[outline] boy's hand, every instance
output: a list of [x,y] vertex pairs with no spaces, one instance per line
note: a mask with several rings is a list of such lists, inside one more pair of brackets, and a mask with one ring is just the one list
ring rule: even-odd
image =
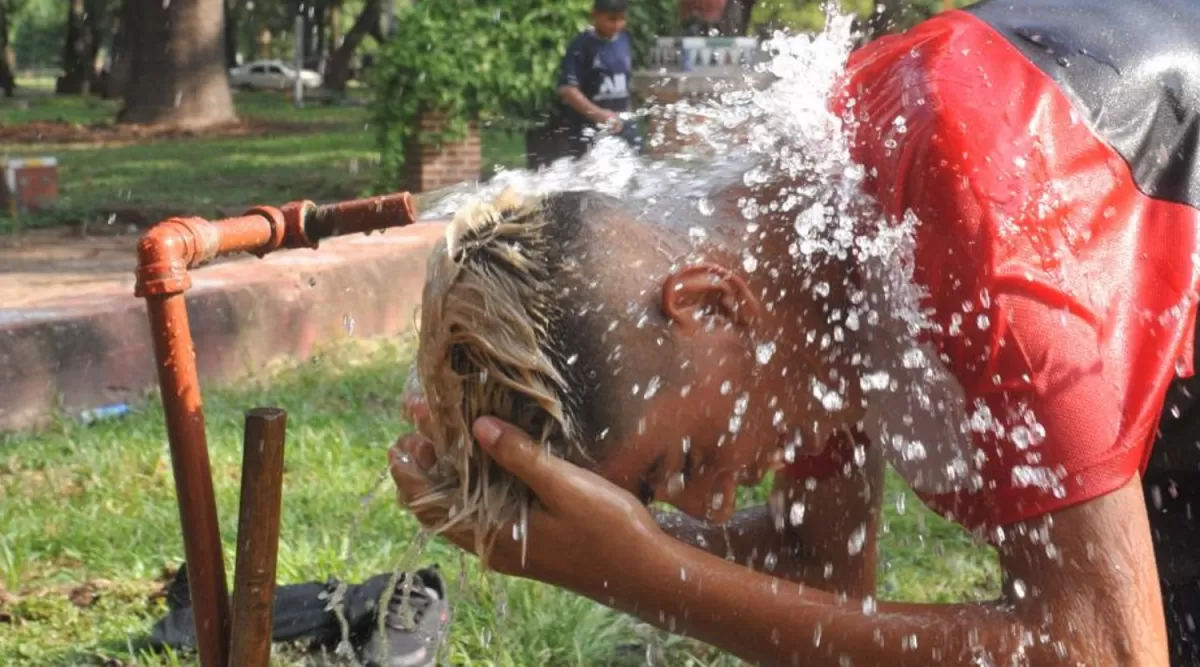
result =
[[602,110],[602,116],[599,124],[613,134],[618,134],[624,129],[624,123],[618,113],[608,110]]
[[[475,438],[494,461],[525,482],[539,500],[529,511],[524,540],[514,538],[514,526],[499,527],[493,548],[485,560],[490,568],[502,573],[543,581],[599,599],[637,594],[639,584],[631,572],[668,572],[675,565],[659,562],[673,540],[660,530],[647,509],[633,495],[597,475],[562,460],[544,454],[529,436],[512,426],[492,418],[482,418],[474,424]],[[390,452],[392,474],[402,503],[409,505],[429,487],[424,471],[432,463],[433,445],[423,436],[415,434],[400,439]],[[474,532],[468,528],[446,532],[445,537],[468,551],[474,551]],[[417,518],[428,525],[440,523],[446,514],[439,510],[422,511]]]

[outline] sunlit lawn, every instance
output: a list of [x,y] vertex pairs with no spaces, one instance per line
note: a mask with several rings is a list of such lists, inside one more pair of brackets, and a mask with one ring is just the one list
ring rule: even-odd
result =
[[[182,562],[177,512],[161,414],[152,400],[128,418],[85,427],[65,420],[40,434],[0,436],[0,582],[11,598],[0,595],[0,638],[0,665],[149,665],[194,664],[190,657],[152,656],[139,650],[139,641],[164,609],[162,601],[150,601],[164,569]],[[289,419],[279,575],[282,582],[321,581],[332,576],[355,581],[398,566],[416,531],[414,521],[396,506],[389,481],[376,487],[385,466],[385,448],[401,432],[396,403],[409,351],[398,343],[347,341],[312,361],[289,367],[235,391],[208,391],[205,400],[226,557],[232,562],[239,478],[241,414],[251,406],[272,405],[288,409]],[[645,630],[626,618],[573,595],[525,581],[483,577],[473,560],[463,560],[449,547],[435,542],[418,562],[439,561],[451,582],[463,581],[452,585],[456,618],[448,656],[450,663],[522,666],[644,664],[647,645],[661,653],[658,665],[734,665],[733,661],[699,645]],[[934,601],[981,597],[994,589],[995,559],[908,497],[904,514],[896,510],[897,486],[889,491],[881,571],[882,597]],[[91,581],[100,593],[91,605],[72,595],[72,590]],[[307,664],[297,653],[280,652],[281,665]]]
[[[273,93],[237,93],[234,98],[241,117],[307,125],[302,132],[282,132],[269,136],[159,140],[121,145],[30,143],[0,145],[0,156],[55,156],[60,164],[60,196],[57,214],[28,216],[18,221],[4,219],[0,212],[0,230],[67,222],[107,220],[106,210],[133,210],[186,212],[206,216],[234,213],[254,204],[279,204],[293,200],[335,201],[362,195],[377,184],[378,151],[364,107],[311,102],[303,109],[295,109],[286,96]],[[119,104],[94,97],[63,97],[31,92],[16,101],[0,100],[0,126],[35,121],[59,121],[84,125],[112,122]],[[484,132],[484,165],[523,165],[523,139],[501,132]]]

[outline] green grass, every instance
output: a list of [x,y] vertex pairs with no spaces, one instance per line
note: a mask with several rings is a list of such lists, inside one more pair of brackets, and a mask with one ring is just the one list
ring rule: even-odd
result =
[[[271,93],[238,93],[234,96],[240,116],[307,126],[268,136],[159,140],[123,145],[70,144],[0,144],[0,156],[55,156],[59,159],[60,199],[55,213],[24,216],[18,220],[0,219],[0,231],[83,221],[110,222],[108,211],[145,211],[152,219],[161,212],[186,213],[207,216],[237,213],[244,207],[257,204],[280,204],[301,198],[324,202],[359,197],[376,184],[377,149],[365,108],[312,102],[304,109],[294,109],[285,96]],[[28,108],[0,100],[0,126],[46,120],[86,125],[111,122],[118,109],[117,103],[90,97],[61,97],[44,94],[28,94],[20,99]],[[523,139],[500,132],[484,132],[484,165],[522,166],[523,162]]]
[[[619,665],[617,645],[647,644],[662,653],[657,665],[730,666],[738,663],[696,643],[653,632],[591,602],[537,583],[482,575],[475,562],[436,540],[418,560],[402,562],[418,527],[396,504],[390,481],[375,485],[385,471],[385,449],[401,431],[397,398],[408,364],[408,350],[398,343],[346,341],[309,362],[289,366],[239,389],[206,392],[209,439],[226,556],[232,564],[239,480],[241,414],[247,408],[270,404],[289,411],[279,575],[281,582],[319,581],[331,576],[354,582],[389,569],[434,561],[441,563],[451,583],[456,615],[448,655],[451,665]],[[183,556],[162,416],[152,400],[128,418],[84,427],[65,419],[40,434],[0,435],[0,584],[16,597],[6,604],[0,594],[0,618],[12,617],[0,631],[0,665],[195,665],[191,658],[149,655],[137,647],[164,606],[149,600],[165,567],[177,566]],[[993,555],[972,545],[962,531],[938,519],[905,494],[908,509],[901,515],[892,500],[906,491],[891,479],[881,560],[881,596],[896,599],[943,602],[995,593],[995,565]],[[97,583],[101,594],[92,606],[73,604],[70,591],[89,582]],[[280,665],[305,665],[301,656],[283,651]],[[644,651],[636,651],[634,665],[645,662]]]

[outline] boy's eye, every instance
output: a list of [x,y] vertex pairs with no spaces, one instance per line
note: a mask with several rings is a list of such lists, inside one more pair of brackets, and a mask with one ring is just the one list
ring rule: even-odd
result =
[[642,481],[637,495],[640,502],[644,505],[649,505],[654,501],[655,493],[654,489],[648,479]]
[[659,457],[647,470],[638,486],[637,498],[645,505],[649,505],[654,501],[655,495],[655,489],[652,481],[658,478],[663,465],[665,464],[665,455]]

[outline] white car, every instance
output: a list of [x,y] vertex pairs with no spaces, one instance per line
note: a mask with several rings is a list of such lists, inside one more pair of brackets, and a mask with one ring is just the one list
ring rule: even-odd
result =
[[[296,70],[279,60],[262,60],[246,63],[229,71],[230,83],[235,88],[251,90],[291,90],[296,79]],[[319,88],[323,81],[320,74],[311,70],[301,70],[300,75],[301,84],[307,89]]]

